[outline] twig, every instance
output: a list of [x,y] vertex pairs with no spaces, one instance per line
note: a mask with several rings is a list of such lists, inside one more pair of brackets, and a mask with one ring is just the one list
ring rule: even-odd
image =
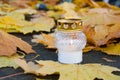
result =
[[31,61],[37,58],[38,57],[40,56],[38,55],[36,55],[36,56],[30,59],[26,59],[26,60]]
[[117,61],[113,60],[103,57],[102,59],[108,62],[115,62]]
[[6,76],[0,77],[0,80],[11,77],[19,75],[24,74],[23,72],[18,72],[20,73],[11,74]]

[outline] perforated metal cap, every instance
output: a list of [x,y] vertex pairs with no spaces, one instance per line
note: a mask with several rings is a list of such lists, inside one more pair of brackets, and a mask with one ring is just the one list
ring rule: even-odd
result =
[[80,19],[61,19],[57,21],[57,29],[60,31],[66,31],[77,30],[81,30],[82,28],[82,20]]

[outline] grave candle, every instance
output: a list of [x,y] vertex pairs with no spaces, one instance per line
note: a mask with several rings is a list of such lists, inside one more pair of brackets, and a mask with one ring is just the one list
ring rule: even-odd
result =
[[60,19],[62,20],[58,20],[57,26],[57,30],[58,30],[56,33],[55,39],[55,43],[58,50],[58,61],[62,63],[72,64],[77,63],[81,63],[82,59],[82,49],[85,47],[86,43],[86,38],[84,34],[81,29],[82,27],[82,21],[79,19]]

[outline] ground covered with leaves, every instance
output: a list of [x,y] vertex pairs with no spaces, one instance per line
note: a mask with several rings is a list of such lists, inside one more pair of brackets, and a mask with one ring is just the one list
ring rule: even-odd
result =
[[[43,77],[44,76],[37,76],[33,74],[29,74],[28,72],[28,74],[24,73],[23,68],[22,70],[19,66],[19,69],[17,64],[17,67],[14,62],[14,64],[10,64],[9,62],[12,62],[11,59],[8,59],[8,63],[7,62],[6,64],[10,67],[5,67],[6,66],[5,63],[4,64],[5,66],[4,67],[2,66],[0,69],[0,80],[25,80],[27,79],[32,80],[36,80],[37,77],[37,80],[58,80],[59,77],[60,76],[55,74]],[[40,44],[35,44],[31,42],[32,34],[28,34],[25,36],[22,35],[24,34],[13,34],[16,36],[20,37],[24,40],[26,41],[33,46],[33,49],[38,53],[36,54],[34,53],[26,55],[24,58],[25,58],[27,62],[32,61],[34,62],[36,60],[48,60],[57,61],[57,55],[55,51],[56,50],[46,49],[44,45]],[[83,59],[84,59],[82,63],[82,64],[86,64],[90,63],[94,64],[96,63],[110,66],[111,67],[115,67],[120,68],[120,64],[119,63],[120,59],[119,56],[112,56],[102,53],[104,52],[96,51],[90,51],[83,55]],[[113,73],[117,74],[115,75],[120,75],[120,72],[117,71]],[[23,54],[22,56],[19,58],[23,58]],[[0,63],[0,65],[4,65],[2,64],[4,63]],[[40,33],[36,33],[34,34],[38,34]],[[5,61],[4,58],[3,60]],[[14,68],[11,67],[13,66]]]
[[[120,57],[120,8],[103,2],[95,2],[92,0],[75,0],[71,3],[66,2],[59,4],[59,0],[43,0],[42,4],[43,3],[46,4],[47,11],[40,10],[36,10],[35,7],[37,0],[34,0],[34,2],[22,0],[18,0],[11,2],[6,2],[2,0],[5,4],[0,4],[0,80],[56,80],[92,80],[119,80],[120,78],[120,63],[119,65]],[[56,48],[54,42],[54,37],[56,30],[55,31],[56,25],[56,21],[60,18],[70,19],[73,18],[78,19],[82,19],[83,23],[82,31],[85,33],[87,40],[87,44],[85,48],[83,50],[85,54],[83,54],[83,62],[80,64],[69,65],[58,63],[57,60]],[[52,34],[48,33],[52,32]]]

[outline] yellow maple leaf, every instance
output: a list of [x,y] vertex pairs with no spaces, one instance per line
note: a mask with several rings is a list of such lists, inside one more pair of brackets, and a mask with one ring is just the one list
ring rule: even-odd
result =
[[[10,12],[16,9],[17,8],[11,5],[7,4],[2,3],[4,4],[0,4],[0,10],[4,12],[6,15],[9,11]],[[2,1],[3,1],[4,0],[2,0]]]
[[8,16],[4,16],[6,17],[0,17],[0,23],[7,24],[15,24],[15,23],[14,19]]
[[89,51],[94,50],[95,46],[90,46],[92,45],[87,44],[83,50],[84,53]]
[[0,68],[5,67],[13,67],[15,68],[20,67],[14,62],[14,58],[15,59],[21,58],[24,57],[17,54],[13,55],[9,57],[5,56],[0,56]]
[[[44,76],[54,74],[58,74],[60,75],[59,80],[92,80],[96,79],[111,80],[119,80],[120,78],[120,76],[112,74],[113,71],[120,71],[120,69],[113,67],[103,65],[99,64],[78,64],[80,65],[72,64],[62,64],[57,62],[51,61],[42,61],[44,60],[37,61],[39,67],[37,67],[37,68],[33,70],[34,69],[30,70],[29,68],[34,68],[35,64],[33,67],[33,65],[31,66],[26,63],[26,61],[18,59],[14,61],[19,65],[19,66],[23,68],[26,73],[26,69],[27,71],[27,73],[32,73],[37,75]],[[17,63],[20,62],[20,64]]]
[[104,48],[100,47],[94,49],[96,50],[99,50],[106,53],[106,54],[113,55],[120,55],[120,43],[116,43],[118,44],[108,44],[107,47],[102,47]]
[[12,32],[20,32],[25,34],[30,33],[32,33],[34,31],[38,32],[39,31],[46,31],[50,32],[51,28],[54,27],[55,24],[54,19],[51,18],[47,16],[43,16],[39,15],[38,17],[30,19],[32,20],[30,21],[25,20],[25,15],[23,14],[29,14],[36,13],[37,11],[33,9],[18,9],[20,10],[16,10],[11,12],[4,16],[0,16],[0,28],[1,30],[5,30],[10,32],[14,31]]

